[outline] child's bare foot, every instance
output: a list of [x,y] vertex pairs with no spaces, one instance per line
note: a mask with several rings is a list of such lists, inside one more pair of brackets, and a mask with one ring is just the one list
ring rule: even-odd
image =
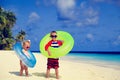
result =
[[31,75],[27,74],[26,73],[26,77],[29,77]]
[[22,76],[22,74],[19,74],[19,76]]
[[49,80],[49,78],[46,78],[46,80]]
[[19,76],[22,76],[23,75],[21,71],[19,74]]
[[26,77],[29,77],[29,75],[26,75]]

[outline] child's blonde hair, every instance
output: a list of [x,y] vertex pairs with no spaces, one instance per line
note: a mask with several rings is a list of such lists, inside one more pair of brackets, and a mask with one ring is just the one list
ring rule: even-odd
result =
[[25,40],[22,42],[22,46],[24,46],[26,42],[30,44],[31,43],[30,40]]

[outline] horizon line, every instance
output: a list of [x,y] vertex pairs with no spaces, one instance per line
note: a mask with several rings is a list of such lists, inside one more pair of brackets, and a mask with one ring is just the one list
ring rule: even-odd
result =
[[[112,53],[116,54],[120,54],[120,51],[71,51],[68,53],[94,53],[107,54],[114,54]],[[34,52],[41,52],[39,51],[31,51]]]

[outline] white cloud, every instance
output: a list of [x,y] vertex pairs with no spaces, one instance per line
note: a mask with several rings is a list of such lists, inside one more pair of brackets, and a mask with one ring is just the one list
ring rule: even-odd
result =
[[84,25],[80,22],[76,22],[76,26],[80,27],[80,26]]
[[98,17],[96,16],[97,17],[87,18],[86,19],[86,26],[88,23],[88,25],[92,24],[91,25],[93,24],[94,25],[98,23]]
[[[78,6],[74,3],[76,3],[75,0],[58,0],[58,4],[57,5],[59,14],[61,15],[57,17],[59,17],[64,18],[61,20],[67,20],[70,22],[67,24],[72,25],[70,24],[80,27],[80,26],[93,25],[97,25],[98,24],[99,16],[98,17],[99,12],[92,7],[93,6],[87,5],[89,4],[85,1],[81,2],[80,5],[81,6]],[[69,1],[69,3],[66,2]],[[59,21],[59,18],[58,19]]]
[[88,25],[94,25],[98,24],[99,16],[98,17],[99,12],[96,10],[94,10],[94,8],[90,6],[88,6],[86,2],[82,2],[80,5],[80,11],[78,12],[78,16],[81,15],[82,15],[83,19],[82,17],[82,23],[85,25],[83,26]]
[[120,45],[120,34],[115,41],[112,43],[115,45]]
[[58,0],[57,2],[58,8],[64,11],[65,10],[73,8],[75,5],[75,1],[73,0]]
[[32,12],[29,16],[28,24],[29,23],[34,23],[40,19],[40,17],[36,12]]
[[69,19],[73,18],[74,14],[75,0],[57,0],[57,4],[58,12],[60,13],[60,17],[68,18]]
[[[58,20],[60,20],[64,24],[68,26],[79,26],[77,27],[92,25],[97,25],[99,20],[99,15],[98,15],[99,13],[97,9],[93,9],[95,8],[91,6],[87,1],[82,1],[80,4],[80,5],[75,4],[77,3],[77,0],[44,0],[45,4],[53,5],[57,7],[57,11],[58,15],[57,16]],[[68,21],[67,22],[67,23],[64,22]]]
[[86,35],[87,39],[91,41],[95,41],[94,40],[93,34],[90,34],[90,33]]
[[98,15],[98,11],[95,11],[90,5],[88,8],[84,8],[86,9],[84,13],[85,15],[89,17],[93,17]]
[[98,23],[99,19],[99,14],[98,16],[99,12],[96,10],[94,10],[94,8],[88,5],[87,4],[86,2],[82,2],[79,7],[79,9],[78,7],[75,11],[75,15],[74,13],[75,17],[74,20],[76,23],[75,22],[76,26],[80,27],[81,26],[95,25],[97,25],[99,22]]

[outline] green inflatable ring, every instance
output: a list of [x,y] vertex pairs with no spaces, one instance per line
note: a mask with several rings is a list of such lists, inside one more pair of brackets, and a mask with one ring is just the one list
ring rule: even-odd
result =
[[47,51],[45,51],[45,45],[51,40],[50,35],[50,33],[48,34],[44,37],[43,38],[40,42],[40,50],[43,55],[49,58],[58,58],[64,56],[69,53],[69,51],[73,48],[74,44],[74,40],[70,34],[66,32],[62,31],[56,31],[57,33],[57,37],[58,35],[57,40],[63,40],[64,41],[63,45],[57,48],[49,47],[50,53],[51,51],[51,56],[49,56]]

